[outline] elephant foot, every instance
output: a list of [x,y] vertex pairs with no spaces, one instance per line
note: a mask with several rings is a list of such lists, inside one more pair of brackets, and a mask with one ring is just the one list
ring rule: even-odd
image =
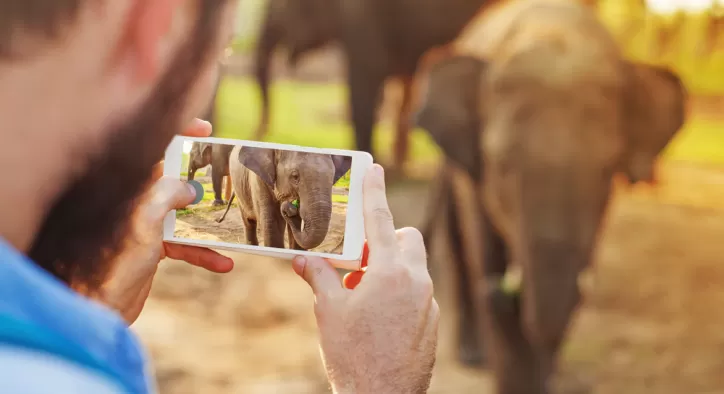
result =
[[459,322],[458,343],[458,359],[462,365],[472,368],[481,368],[485,366],[487,361],[485,356],[485,352],[478,335],[478,326],[473,320],[469,320],[469,318],[464,318]]
[[228,203],[224,201],[219,199],[215,199],[212,204],[212,206],[224,206]]
[[462,340],[459,345],[458,352],[458,359],[461,364],[467,367],[472,368],[482,368],[486,366],[487,361],[485,357],[481,348],[476,344],[478,343],[473,344],[465,343]]

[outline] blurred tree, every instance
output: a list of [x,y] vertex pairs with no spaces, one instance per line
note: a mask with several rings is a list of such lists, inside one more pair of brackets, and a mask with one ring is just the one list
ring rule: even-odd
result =
[[719,50],[721,46],[719,43],[724,27],[724,6],[721,2],[717,1],[712,4],[712,6],[704,12],[704,25],[702,34],[698,41],[697,50],[697,57],[700,60],[706,60],[711,58]]
[[649,18],[651,24],[653,35],[648,58],[652,61],[659,63],[677,63],[681,41],[687,22],[688,17],[686,12],[679,10],[671,16],[663,15],[654,13],[650,13]]

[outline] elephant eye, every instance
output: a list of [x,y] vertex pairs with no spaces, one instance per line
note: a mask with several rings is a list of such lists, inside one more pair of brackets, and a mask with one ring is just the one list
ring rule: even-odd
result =
[[295,183],[298,183],[300,179],[299,173],[296,170],[292,172],[290,176],[291,181]]

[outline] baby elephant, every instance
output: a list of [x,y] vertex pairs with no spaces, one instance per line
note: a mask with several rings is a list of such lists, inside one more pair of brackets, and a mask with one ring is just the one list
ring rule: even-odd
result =
[[[312,249],[320,245],[326,237],[330,225],[332,213],[332,187],[351,168],[351,157],[303,152],[236,146],[232,151],[230,157],[230,174],[235,195],[239,197],[239,205],[247,243],[251,245],[260,245],[256,230],[259,226],[263,246],[284,248],[284,232],[288,227],[290,247],[306,250]],[[295,206],[291,204],[294,199],[298,201]]]

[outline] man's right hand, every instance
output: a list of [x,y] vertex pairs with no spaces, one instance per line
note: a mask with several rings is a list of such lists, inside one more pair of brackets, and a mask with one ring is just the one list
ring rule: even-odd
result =
[[387,202],[382,168],[376,164],[364,178],[364,219],[369,255],[364,275],[346,283],[356,282],[354,289],[345,288],[336,270],[325,259],[313,257],[296,257],[293,268],[311,287],[315,296],[315,313],[320,332],[321,349],[329,380],[335,393],[376,393],[385,394],[424,393],[428,389],[436,356],[439,315],[439,307],[433,295],[433,284],[428,271],[426,251],[420,231],[412,228],[405,228],[395,231],[393,220]]

